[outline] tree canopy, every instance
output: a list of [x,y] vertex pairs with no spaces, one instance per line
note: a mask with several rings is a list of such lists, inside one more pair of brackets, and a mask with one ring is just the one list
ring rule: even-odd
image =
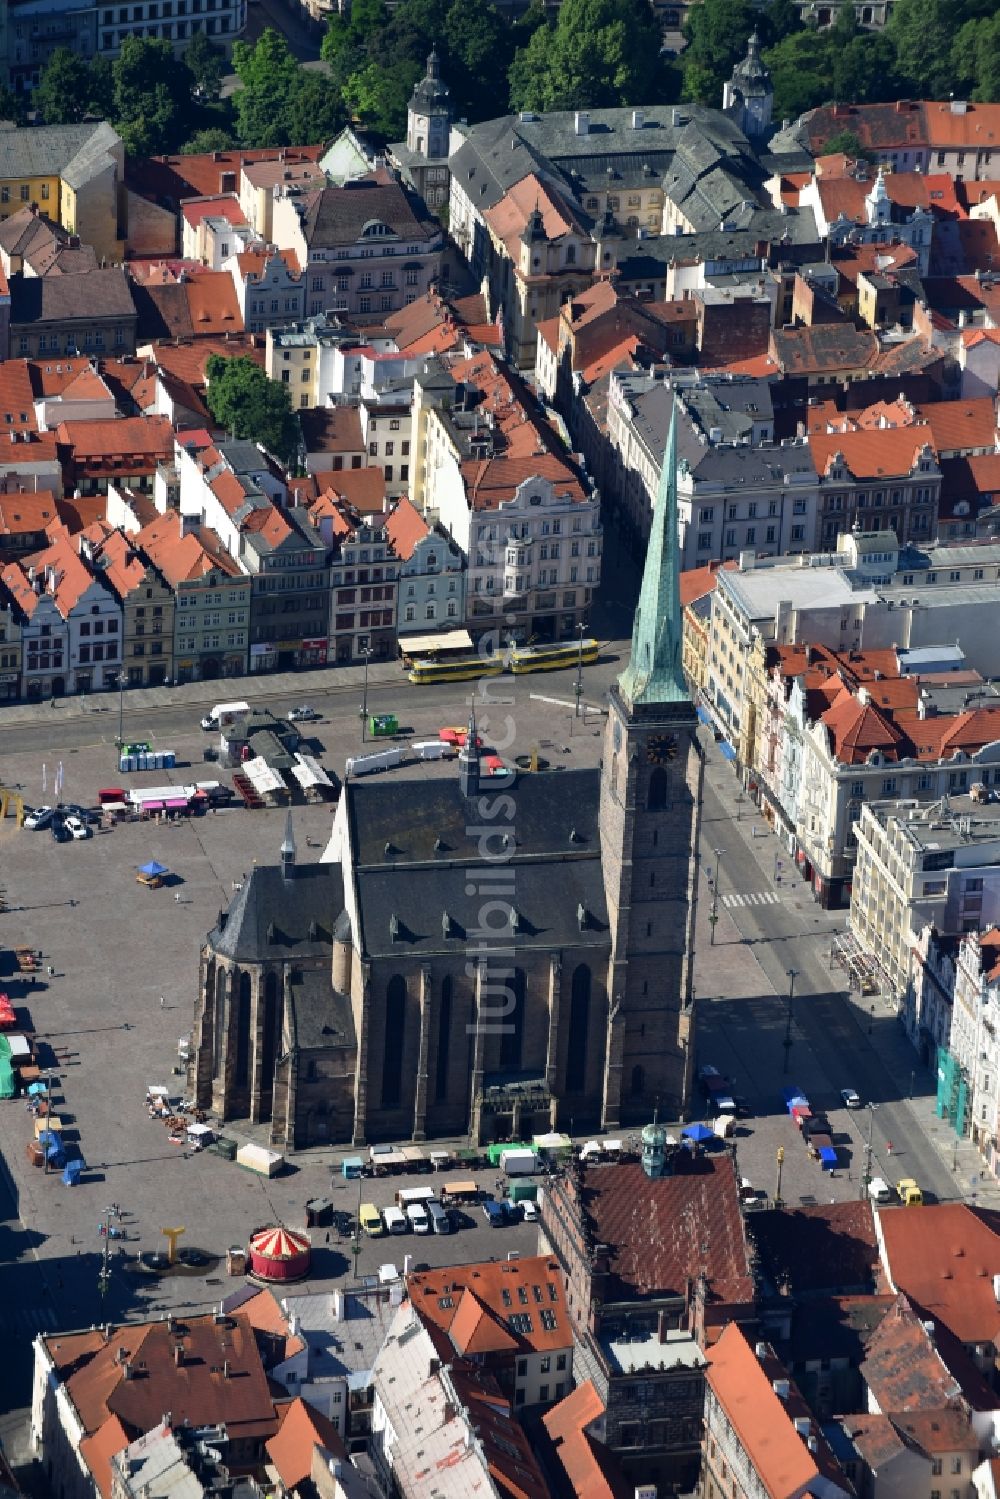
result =
[[66,124],[78,122],[85,117],[91,102],[91,68],[87,61],[69,49],[62,46],[54,50],[42,71],[33,95],[33,102],[47,124]]
[[185,61],[175,58],[170,41],[129,35],[122,40],[119,56],[112,65],[114,123],[129,152],[137,157],[169,152],[184,133],[190,110],[193,82]]
[[659,96],[659,69],[660,33],[658,24],[646,0],[563,0],[554,27],[538,27],[525,48],[517,53],[509,73],[511,107],[515,109],[562,110],[584,107],[596,108],[655,102]]
[[294,459],[299,443],[298,423],[292,411],[288,388],[282,383],[270,379],[262,368],[246,355],[233,358],[211,355],[206,363],[207,388],[206,401],[215,421],[238,438],[259,442],[270,452],[287,464]]

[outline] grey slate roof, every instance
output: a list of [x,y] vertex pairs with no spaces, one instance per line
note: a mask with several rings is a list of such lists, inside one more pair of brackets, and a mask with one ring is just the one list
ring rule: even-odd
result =
[[28,277],[18,274],[10,278],[12,326],[39,323],[85,322],[97,318],[119,317],[134,322],[136,313],[127,277],[120,267],[92,269],[75,275]]
[[309,247],[353,246],[360,240],[366,224],[372,221],[381,221],[403,240],[428,241],[440,236],[442,227],[428,215],[419,200],[408,194],[399,182],[386,183],[365,179],[354,179],[339,187],[321,188],[305,197],[300,210],[303,234]]
[[356,1037],[350,997],[333,989],[328,967],[302,970],[295,976],[289,986],[291,1004],[288,1018],[294,1045],[304,1050],[331,1048],[355,1048]]
[[12,128],[0,131],[0,180],[58,175],[76,190],[110,164],[112,150],[122,144],[116,132],[106,122],[87,122],[78,124]]
[[[208,942],[217,953],[236,962],[257,962],[267,959],[330,955],[333,925],[344,906],[343,872],[338,864],[297,864],[293,879],[285,881],[278,866],[254,866],[230,906],[222,926],[217,925],[209,934]],[[274,941],[267,940],[272,924]]]
[[[478,849],[481,818],[476,803],[463,797],[456,774],[453,778],[438,777],[389,783],[349,782],[345,788],[363,931],[358,936],[364,953],[374,956],[438,953],[453,956],[462,952],[469,935],[480,927],[484,897],[478,893],[478,872],[497,869],[501,846],[497,838],[491,840],[489,865]],[[518,925],[510,940],[514,949],[589,945],[603,951],[610,947],[598,835],[599,771],[587,769],[520,775],[512,786],[482,789],[488,801],[509,793],[515,805],[511,820],[493,819],[488,826],[511,837],[509,866],[514,875],[508,902],[518,914]],[[393,940],[389,925],[395,915],[398,939]],[[581,905],[586,914],[582,931],[577,914]],[[444,930],[444,915],[451,919],[447,936]]]

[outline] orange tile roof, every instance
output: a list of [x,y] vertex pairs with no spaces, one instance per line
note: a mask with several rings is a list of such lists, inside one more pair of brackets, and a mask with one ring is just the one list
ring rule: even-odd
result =
[[0,363],[0,433],[29,431],[37,433],[38,425],[33,403],[34,398],[29,364],[23,360],[9,359]]
[[429,534],[430,528],[427,522],[408,498],[402,497],[386,520],[385,528],[397,557],[403,560],[410,558],[417,543]]
[[127,165],[127,181],[133,190],[150,197],[179,202],[189,197],[215,194],[222,191],[225,177],[230,176],[237,180],[245,163],[282,158],[289,162],[318,161],[325,148],[323,144],[312,146],[226,151],[187,156],[181,155],[138,159],[129,157]]
[[223,551],[217,535],[204,526],[182,535],[182,522],[177,512],[168,512],[144,527],[134,538],[173,587],[199,580],[213,571],[219,571],[233,578],[241,577],[237,563]]
[[24,493],[16,492],[12,493],[0,492],[0,536],[19,536],[44,531],[58,519],[55,496],[48,490]]
[[714,591],[717,585],[717,574],[719,570],[735,570],[738,565],[734,558],[723,563],[713,562],[706,566],[693,569],[681,573],[679,577],[679,597],[681,608]]
[[491,229],[506,246],[513,262],[515,276],[520,276],[520,237],[536,207],[541,215],[546,240],[553,241],[573,232],[584,233],[583,229],[574,216],[572,208],[547,184],[532,172],[515,184],[494,207],[485,211],[484,218]]
[[903,757],[904,736],[892,721],[872,705],[863,703],[846,686],[830,708],[822,714],[821,720],[830,732],[833,754],[840,763],[863,764],[872,751],[880,750],[887,760],[897,760]]
[[211,276],[203,276],[185,283],[192,333],[197,337],[216,335],[236,331],[242,333],[244,326],[234,283],[229,272],[220,271]]
[[857,479],[889,478],[910,475],[917,467],[923,448],[931,444],[932,433],[929,427],[888,427],[849,432],[811,433],[808,440],[817,470],[821,475],[826,473],[835,455],[840,454],[849,472]]
[[[771,1499],[787,1499],[787,1495],[816,1493],[823,1485],[833,1483],[846,1494],[852,1493],[851,1483],[840,1469],[801,1396],[793,1385],[784,1401],[773,1388],[772,1379],[784,1377],[784,1367],[775,1359],[760,1359],[737,1324],[729,1324],[708,1353],[707,1381],[735,1431],[737,1441],[747,1453],[753,1471]],[[812,1450],[794,1424],[794,1417],[809,1418],[816,1451]]]
[[55,587],[49,590],[61,615],[67,619],[82,597],[95,583],[95,577],[81,557],[73,540],[65,529],[60,527],[58,531],[54,530],[51,544],[30,559],[38,571],[50,567],[54,570]]
[[[928,175],[912,172],[892,172],[883,178],[889,200],[900,209],[912,211],[919,207],[940,216],[945,214],[957,216],[962,210],[955,193],[953,180],[945,174]],[[859,180],[846,172],[834,176],[825,172],[818,178],[817,189],[826,219],[832,223],[842,214],[853,222],[867,222],[865,199],[872,191],[875,180],[874,170],[870,169],[866,180]]]
[[[961,1394],[960,1383],[947,1365],[935,1341],[905,1294],[899,1294],[894,1304],[872,1335],[861,1368],[862,1377],[883,1412],[888,1415],[915,1410],[936,1410],[945,1408]],[[880,1213],[880,1225],[883,1230],[899,1210]]]
[[321,493],[331,490],[346,500],[361,513],[369,516],[382,514],[385,509],[385,476],[381,469],[373,467],[364,467],[357,469],[331,470],[317,471],[315,477]]
[[591,1380],[587,1380],[542,1416],[543,1425],[554,1448],[554,1454],[565,1475],[574,1499],[631,1499],[635,1488],[625,1477],[612,1454],[605,1444],[591,1437],[586,1428],[604,1417],[606,1408]]
[[117,1415],[111,1415],[96,1432],[86,1436],[81,1440],[79,1450],[103,1498],[110,1499],[112,1489],[111,1458],[129,1445],[130,1439]]
[[152,350],[157,366],[201,390],[205,385],[205,366],[210,356],[215,353],[223,357],[248,357],[263,368],[266,361],[265,348],[248,335],[237,335],[230,339],[208,336],[195,342],[190,341],[155,343]]
[[174,435],[169,419],[162,416],[142,416],[112,420],[73,420],[60,423],[56,430],[57,441],[71,448],[73,460],[78,463],[109,460],[141,458],[147,462],[170,462],[174,453]]
[[559,331],[561,320],[557,314],[556,316],[536,322],[535,327],[537,338],[553,353],[557,353]]
[[254,162],[243,165],[242,176],[255,188],[271,189],[289,183],[299,186],[311,184],[326,185],[326,175],[317,162],[305,162],[293,163],[286,160],[275,160]]
[[285,1406],[276,1407],[281,1424],[276,1434],[265,1443],[265,1449],[287,1492],[291,1493],[310,1477],[314,1447],[320,1446],[336,1458],[346,1462],[348,1456],[346,1448],[334,1424],[306,1400],[298,1396]]
[[[565,1298],[564,1280],[557,1261],[549,1256],[536,1256],[515,1261],[485,1262],[450,1266],[409,1275],[406,1290],[420,1318],[449,1334],[456,1349],[464,1356],[476,1353],[505,1353],[516,1348],[541,1352],[565,1349],[573,1343],[573,1333]],[[520,1313],[529,1314],[530,1330],[522,1331],[511,1325],[511,1319]],[[540,1315],[543,1310],[553,1313],[554,1327],[545,1328]]]
[[247,225],[246,217],[236,194],[220,194],[189,199],[182,204],[181,212],[186,222],[193,227],[198,226],[205,218],[218,217],[226,219],[231,225]]
[[993,452],[997,435],[997,419],[993,397],[984,397],[970,400],[929,402],[918,407],[919,415],[930,427],[934,447],[939,454],[944,455],[963,449],[981,449]]
[[307,408],[300,413],[300,422],[303,433],[303,439],[307,452],[330,453],[362,453],[365,448],[360,415],[357,406],[338,406],[327,408]]

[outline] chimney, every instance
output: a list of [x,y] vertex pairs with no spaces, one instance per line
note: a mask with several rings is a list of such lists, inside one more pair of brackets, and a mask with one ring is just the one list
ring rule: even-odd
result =
[[659,1310],[657,1321],[657,1341],[661,1344],[667,1343],[668,1339],[669,1318],[666,1309]]
[[184,1359],[184,1350],[183,1343],[178,1341],[174,1344],[173,1351],[174,1362],[176,1367],[182,1367]]

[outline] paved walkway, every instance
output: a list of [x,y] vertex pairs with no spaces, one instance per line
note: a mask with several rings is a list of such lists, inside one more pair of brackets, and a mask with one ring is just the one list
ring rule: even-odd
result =
[[[935,1113],[936,1075],[921,1062],[902,1025],[873,1024],[873,998],[848,991],[845,983],[843,990],[856,1011],[859,1025],[866,1030],[870,1044],[905,1095],[902,1106],[956,1178],[956,1188],[967,1201],[1000,1210],[1000,1183],[987,1171],[980,1153],[968,1138],[957,1139],[954,1130]],[[732,765],[723,758],[707,732],[702,739],[708,750],[706,777],[713,788],[734,813],[744,831],[744,839],[760,871],[759,894],[771,890],[779,899],[799,905],[812,905],[819,914],[808,887],[795,872],[794,863],[750,799],[743,794]],[[820,922],[824,929],[805,939],[828,964],[832,928],[847,929],[847,909],[825,914],[830,920]],[[728,913],[757,902],[721,899],[716,942],[726,941]],[[875,998],[875,1018],[884,1020],[895,1011],[880,998]],[[701,949],[698,962],[704,965],[706,954]],[[734,975],[730,966],[727,979],[732,986]],[[838,983],[847,976],[838,972]],[[744,982],[753,983],[748,973]]]

